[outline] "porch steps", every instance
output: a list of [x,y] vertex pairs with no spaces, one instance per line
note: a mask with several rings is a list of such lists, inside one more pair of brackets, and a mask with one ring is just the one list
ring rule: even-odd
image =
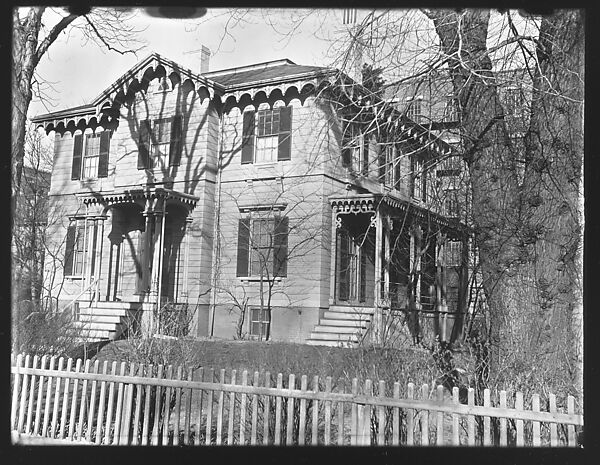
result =
[[332,306],[326,312],[325,310],[323,317],[310,334],[309,339],[305,342],[309,345],[315,345],[337,347],[354,347],[359,344],[368,327],[372,317],[373,309],[366,307]]
[[135,318],[135,313],[140,304],[128,302],[95,302],[91,304],[89,301],[79,301],[79,317],[75,324],[78,338],[87,342],[94,342],[106,340],[115,340],[120,338]]

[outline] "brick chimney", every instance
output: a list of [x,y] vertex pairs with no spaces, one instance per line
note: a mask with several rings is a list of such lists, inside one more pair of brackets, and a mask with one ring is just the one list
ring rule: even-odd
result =
[[192,70],[197,73],[202,74],[209,72],[209,65],[211,53],[210,49],[203,45],[200,49],[183,52],[183,54],[186,59],[186,63],[183,64],[187,66]]

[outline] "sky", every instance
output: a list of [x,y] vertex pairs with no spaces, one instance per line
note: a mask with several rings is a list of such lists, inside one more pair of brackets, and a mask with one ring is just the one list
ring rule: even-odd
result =
[[[194,58],[184,52],[199,50],[203,44],[211,50],[210,71],[285,58],[289,58],[297,64],[327,66],[332,61],[327,56],[332,27],[341,22],[341,10],[312,13],[294,31],[294,16],[303,17],[302,12],[284,11],[268,16],[280,20],[280,24],[269,26],[259,12],[245,16],[241,22],[232,21],[229,12],[224,9],[209,9],[206,16],[198,20],[177,20],[152,17],[142,12],[130,21],[138,29],[145,29],[137,35],[146,45],[135,55],[112,52],[91,43],[85,43],[81,34],[77,29],[70,29],[68,33],[63,33],[40,62],[37,71],[40,81],[47,83],[42,89],[46,97],[43,101],[36,97],[31,103],[29,117],[88,103],[119,77],[149,54],[156,52],[185,66],[190,64]],[[58,17],[50,10],[47,14],[46,24],[50,25]]]

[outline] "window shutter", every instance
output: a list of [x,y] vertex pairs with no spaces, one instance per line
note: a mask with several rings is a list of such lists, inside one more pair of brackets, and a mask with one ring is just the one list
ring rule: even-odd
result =
[[393,150],[393,157],[395,165],[394,170],[395,168],[395,173],[394,175],[395,179],[395,183],[394,185],[395,189],[400,190],[401,186],[401,167],[400,150],[395,146]]
[[363,146],[362,144],[363,155],[363,159],[362,174],[364,175],[368,175],[369,167],[369,147],[370,143],[368,135],[364,135],[362,136],[363,140]]
[[171,125],[170,154],[169,157],[170,163],[169,161],[170,166],[177,166],[180,164],[182,145],[182,115],[176,115],[172,118]]
[[76,230],[76,221],[73,221],[68,227],[67,231],[65,252],[64,271],[64,276],[69,276],[73,274],[73,255],[75,242]]
[[273,253],[274,259],[273,266],[274,264],[273,275],[275,277],[287,277],[287,264],[288,242],[288,217],[284,217],[276,221],[274,244],[274,249]]
[[249,252],[250,230],[250,218],[244,218],[239,220],[238,237],[237,271],[237,277],[247,277],[249,274],[248,270],[249,268]]
[[387,147],[384,147],[382,151],[381,146],[378,146],[378,153],[379,171],[378,176],[381,183],[385,182],[385,175],[387,169],[393,169],[389,166],[386,166],[387,158]]
[[150,149],[150,137],[151,133],[149,120],[142,120],[140,122],[138,144],[138,164],[137,168],[140,170],[143,169],[147,169],[151,168]]
[[291,125],[292,107],[290,106],[280,107],[280,129],[278,145],[278,161],[287,160],[291,160]]
[[81,175],[82,152],[83,146],[83,134],[76,134],[74,137],[74,146],[72,164],[72,174],[71,179],[76,180],[80,179]]
[[108,166],[110,145],[111,131],[106,130],[101,133],[100,140],[100,149],[98,165],[98,177],[108,177]]
[[254,155],[254,144],[255,122],[255,114],[254,110],[243,113],[243,122],[242,145],[242,154],[241,163],[244,164],[253,163]]

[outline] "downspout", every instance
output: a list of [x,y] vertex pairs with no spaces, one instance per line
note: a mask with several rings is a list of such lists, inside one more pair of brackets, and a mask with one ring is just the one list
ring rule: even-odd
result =
[[222,165],[221,166],[224,131],[222,118],[222,114],[219,120],[220,126],[220,131],[217,150],[218,157],[217,162],[217,169],[216,190],[217,188],[216,204],[214,213],[213,248],[213,258],[211,282],[211,298],[209,314],[209,336],[213,338],[214,332],[214,324],[216,308],[217,289],[220,257],[220,217],[221,195],[221,187]]

